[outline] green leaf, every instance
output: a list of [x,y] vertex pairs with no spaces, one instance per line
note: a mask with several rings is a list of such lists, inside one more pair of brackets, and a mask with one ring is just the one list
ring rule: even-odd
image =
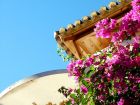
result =
[[76,91],[79,95],[80,93],[80,89],[77,89]]
[[67,101],[69,102],[66,102],[66,105],[71,105],[71,101]]
[[93,88],[90,86],[88,89],[88,94],[91,95],[93,94]]
[[84,80],[82,80],[82,84],[86,86],[87,88],[89,86],[88,82]]
[[70,97],[74,99],[78,98],[77,97],[76,94],[70,94]]
[[95,70],[94,66],[90,66],[90,70],[95,71]]
[[86,77],[89,78],[93,75],[94,71],[93,70],[89,70],[86,74]]
[[109,96],[107,100],[109,100],[109,102],[112,102],[114,98],[113,96]]
[[111,59],[112,56],[112,53],[107,53],[107,57],[108,55]]
[[90,105],[95,105],[95,104],[92,97],[90,99]]
[[138,84],[139,89],[140,88],[140,84]]
[[81,100],[82,105],[87,105],[88,101],[87,102],[88,99],[87,98],[83,96]]

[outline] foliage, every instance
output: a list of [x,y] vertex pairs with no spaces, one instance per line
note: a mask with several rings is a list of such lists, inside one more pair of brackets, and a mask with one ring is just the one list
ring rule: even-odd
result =
[[64,49],[62,47],[58,47],[57,52],[58,55],[62,58],[64,62],[69,61],[74,58],[73,57],[72,55],[68,55],[66,54]]
[[[67,69],[70,76],[74,76],[76,81],[79,85],[79,87],[70,91],[68,90],[70,89],[65,89],[65,96],[67,96],[69,100],[66,105],[122,105],[139,105],[140,101],[140,36],[136,35],[136,33],[140,27],[140,0],[133,0],[132,3],[132,10],[128,13],[122,18],[120,23],[117,23],[117,20],[113,19],[104,19],[96,24],[95,32],[96,32],[97,37],[107,38],[111,38],[113,43],[112,43],[105,49],[101,51],[86,58],[74,61],[73,59],[68,65]],[[126,39],[132,39],[132,43],[127,43],[125,46],[121,43]]]

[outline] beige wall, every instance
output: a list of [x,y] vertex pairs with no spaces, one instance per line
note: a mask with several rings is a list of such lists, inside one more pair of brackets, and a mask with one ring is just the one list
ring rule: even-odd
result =
[[62,86],[71,87],[75,87],[75,83],[73,78],[71,77],[69,78],[67,73],[60,73],[58,74],[48,75],[40,77],[33,78],[31,79],[30,77],[29,81],[27,78],[26,82],[15,83],[19,85],[17,86],[13,86],[13,88],[8,88],[5,92],[1,93],[0,100],[0,105],[32,105],[33,102],[35,102],[39,105],[44,105],[50,101],[55,102],[53,103],[58,103],[64,99],[65,99],[64,96],[59,93],[58,94],[58,89]]

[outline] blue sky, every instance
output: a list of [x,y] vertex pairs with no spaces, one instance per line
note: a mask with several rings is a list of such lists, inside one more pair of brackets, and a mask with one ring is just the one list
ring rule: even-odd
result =
[[57,30],[61,27],[65,27],[70,23],[74,23],[75,20],[80,19],[84,16],[88,15],[93,11],[100,10],[98,9],[102,6],[107,6],[110,1],[113,1],[111,0],[0,0],[0,91],[4,90],[6,87],[21,79],[37,73],[50,70],[66,68],[67,63],[63,62],[63,60],[56,54],[57,44],[53,36],[53,32]]

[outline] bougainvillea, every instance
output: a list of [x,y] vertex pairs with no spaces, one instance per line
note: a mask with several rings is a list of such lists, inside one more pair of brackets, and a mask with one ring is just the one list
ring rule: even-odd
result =
[[[134,39],[132,44],[128,44],[127,46],[123,46],[121,43],[117,43],[117,45],[111,45],[107,48],[102,51],[98,54],[82,60],[73,61],[69,64],[67,68],[70,74],[71,75],[75,76],[77,82],[78,81],[80,85],[80,88],[74,91],[73,92],[71,98],[75,101],[74,105],[77,104],[75,105],[82,103],[82,105],[85,105],[92,102],[96,105],[125,105],[133,105],[140,103],[140,43],[136,43],[140,42],[139,38],[136,42],[136,39]],[[125,104],[128,102],[129,100],[129,104]],[[88,104],[91,105],[93,104]]]
[[[97,23],[96,26],[95,30],[97,37],[107,38],[111,38],[113,43],[112,43],[106,48],[86,58],[74,61],[71,61],[67,67],[68,72],[70,76],[74,76],[76,81],[79,85],[80,86],[75,89],[71,89],[71,91],[70,92],[66,92],[68,97],[69,101],[67,101],[67,105],[122,105],[139,105],[140,101],[140,36],[136,34],[140,27],[140,0],[133,0],[132,3],[132,10],[123,17],[119,23],[114,19],[104,19]],[[124,43],[123,45],[125,39],[131,39],[131,42],[124,45]]]
[[100,21],[96,24],[96,28],[94,30],[96,34],[97,37],[107,38],[111,38],[113,43],[114,42],[115,42],[119,40],[119,41],[123,41],[125,39],[131,38],[131,36],[135,36],[135,32],[140,28],[140,0],[133,0],[132,3],[132,10],[129,12],[123,17],[122,17],[121,21],[117,23],[117,20],[113,19],[104,19]]

